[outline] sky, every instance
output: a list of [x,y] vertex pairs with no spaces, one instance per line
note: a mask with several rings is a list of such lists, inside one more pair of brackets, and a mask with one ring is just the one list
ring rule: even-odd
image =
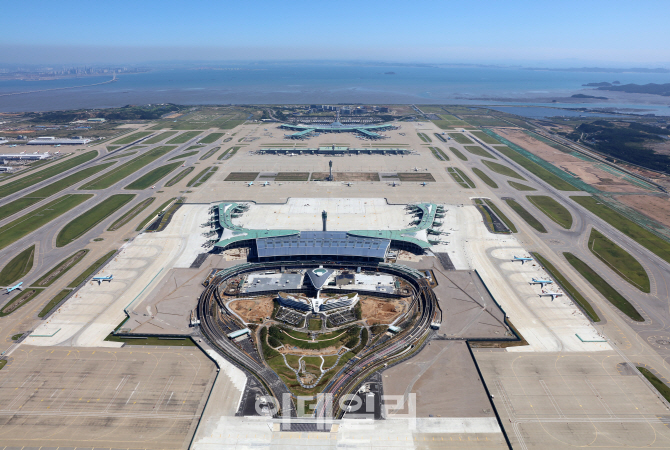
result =
[[2,2],[2,26],[0,32],[0,64],[137,64],[159,61],[353,60],[438,63],[514,64],[566,67],[594,64],[623,67],[633,65],[670,67],[670,33],[667,20],[670,15],[670,0],[563,0],[559,1],[527,0],[487,0],[467,1],[440,0],[240,1],[117,0],[113,1],[32,0]]

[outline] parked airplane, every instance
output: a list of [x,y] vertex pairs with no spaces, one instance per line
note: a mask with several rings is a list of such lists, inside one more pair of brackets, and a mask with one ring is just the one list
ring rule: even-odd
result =
[[543,288],[548,284],[553,284],[553,280],[549,279],[545,280],[544,279],[540,279],[532,278],[532,282],[529,284],[540,284],[541,286],[541,288]]
[[533,261],[533,259],[528,257],[520,257],[514,256],[512,261],[521,261],[522,265],[526,262],[529,261]]
[[421,185],[425,187],[425,185],[426,187],[428,183],[426,182],[422,182]]
[[270,182],[266,181],[261,185],[265,187],[265,186],[269,186],[270,184]]
[[252,181],[250,182],[248,182],[248,186],[251,186],[255,183]]
[[6,287],[6,292],[7,294],[15,290],[22,290],[21,286],[23,283],[24,282],[19,282],[19,283],[15,285],[10,287]]
[[555,300],[556,297],[563,296],[563,294],[562,293],[552,292],[547,292],[549,293],[543,293],[538,295],[541,297],[546,296],[550,296],[552,297],[552,301]]
[[345,182],[347,183],[343,183],[349,187],[350,187],[354,184],[350,182]]
[[393,182],[389,184],[390,186],[395,187],[398,185],[394,180]]
[[103,277],[105,276],[101,276],[93,277],[92,279],[93,281],[97,281],[99,285],[100,285],[102,281],[107,281],[111,282],[113,278],[113,276],[111,273],[109,276]]

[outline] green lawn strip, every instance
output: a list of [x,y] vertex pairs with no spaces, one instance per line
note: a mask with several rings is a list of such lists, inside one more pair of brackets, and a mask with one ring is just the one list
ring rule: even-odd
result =
[[220,148],[221,147],[214,147],[198,159],[201,160],[205,160],[209,158],[215,154]]
[[211,167],[209,167],[204,169],[200,172],[187,183],[187,187],[191,187],[202,177],[209,171]]
[[573,219],[570,213],[566,208],[553,198],[548,196],[538,196],[528,195],[527,198],[532,204],[542,211],[545,215],[565,229],[570,229],[573,223]]
[[596,198],[589,196],[572,196],[570,198],[626,235],[661,258],[670,263],[670,242],[667,241],[635,223],[606,205],[599,203]]
[[473,168],[472,171],[489,186],[492,188],[498,188],[498,185],[486,174],[481,170],[477,168]]
[[197,151],[191,151],[193,152],[189,152],[182,154],[178,155],[172,158],[168,159],[168,161],[178,160],[179,159],[183,159],[194,155],[200,153]]
[[423,133],[417,133],[418,137],[424,142],[428,143],[432,142],[432,139],[427,135]]
[[200,131],[187,131],[175,137],[167,142],[167,144],[182,144],[187,142],[197,136],[202,132]]
[[111,152],[121,147],[122,146],[106,146],[107,151],[110,152]]
[[476,145],[465,145],[464,148],[469,152],[475,155],[479,156],[493,159],[497,159],[497,158],[487,151],[481,147]]
[[464,161],[468,161],[467,157],[464,155],[457,149],[453,147],[449,147],[450,150],[460,159]]
[[116,211],[135,197],[135,194],[117,194],[109,197],[68,223],[57,235],[56,242],[56,247],[62,247],[72,242],[80,237]]
[[203,146],[199,145],[194,145],[190,146],[182,151],[188,151],[197,149],[199,150],[203,148]]
[[470,188],[474,188],[476,187],[475,183],[460,169],[455,167],[453,169],[460,177],[467,186],[466,187]]
[[91,194],[68,194],[51,201],[34,211],[24,215],[0,228],[0,250],[6,247],[21,238],[31,233],[85,201],[94,196]]
[[171,203],[178,198],[175,197],[167,201],[159,207],[150,215],[136,228],[136,231],[140,231],[154,218],[161,212]]
[[448,170],[447,171],[454,180],[455,181],[462,187],[467,189],[469,186],[463,179],[458,172],[455,171],[455,168],[451,167],[450,167],[446,169]]
[[225,151],[217,157],[217,160],[221,160],[225,158],[229,153],[231,151],[232,147]]
[[45,287],[49,286],[73,267],[90,251],[87,248],[76,252],[75,254],[71,255],[62,261],[34,283],[32,285],[39,287]]
[[490,169],[502,175],[510,177],[519,179],[524,181],[528,181],[525,178],[509,167],[495,162],[486,160],[481,161]]
[[69,289],[75,288],[87,279],[90,275],[94,273],[113,256],[116,252],[116,250],[113,250],[108,253],[99,259],[90,266],[85,270],[66,287],[71,288]]
[[176,175],[176,176],[172,178],[167,182],[166,182],[164,186],[168,187],[172,186],[180,181],[185,177],[191,172],[194,170],[194,167],[187,167]]
[[16,341],[20,339],[24,334],[25,333],[20,333],[18,334],[14,335],[10,338],[15,341]]
[[646,367],[637,366],[637,368],[644,376],[654,387],[666,400],[666,401],[670,402],[670,387],[664,383],[650,371]]
[[33,299],[45,289],[28,288],[20,292],[16,295],[6,304],[4,306],[0,311],[0,317],[4,317],[10,314]]
[[474,142],[462,133],[448,133],[450,137],[451,137],[457,142],[461,144],[474,144]]
[[0,286],[8,286],[16,282],[27,274],[32,269],[34,260],[35,245],[32,246],[24,250],[6,264],[0,273]]
[[435,158],[441,161],[442,161],[446,160],[442,157],[443,152],[438,152],[438,149],[434,147],[429,147],[432,153]]
[[506,146],[499,146],[495,149],[500,152],[521,166],[558,190],[567,191],[579,191],[580,189],[572,185],[538,164],[534,162],[517,152]]
[[219,168],[215,166],[210,168],[209,172],[208,172],[200,179],[192,186],[194,187],[198,187],[205,183],[209,178],[211,178],[218,169]]
[[485,202],[506,225],[512,233],[517,233],[518,231],[513,223],[492,201],[488,199],[484,199]]
[[210,133],[210,134],[200,140],[199,142],[203,144],[209,144],[213,143],[224,135],[224,133]]
[[434,148],[438,153],[445,161],[449,161],[450,159],[449,157],[441,148],[437,147],[432,147],[430,148]]
[[143,190],[155,184],[174,170],[181,165],[181,162],[175,162],[158,167],[145,174],[124,188],[127,190]]
[[144,141],[143,140],[143,144],[155,144],[163,141],[164,140],[177,133],[176,131],[167,131],[159,134],[148,139]]
[[322,319],[316,318],[311,318],[309,321],[309,330],[316,331],[321,330],[322,326]]
[[73,290],[70,289],[63,289],[50,300],[43,308],[37,316],[41,318],[44,317],[64,298]]
[[84,190],[105,189],[110,187],[138,170],[154,161],[174,149],[174,146],[161,146],[148,151],[117,167],[97,178],[85,184],[78,189]]
[[508,180],[508,184],[515,189],[521,191],[536,191],[536,189],[532,187],[528,186],[524,184],[518,183],[514,181]]
[[613,305],[633,320],[642,323],[644,319],[630,302],[611,286],[588,265],[574,255],[568,252],[564,252],[563,254],[569,263],[596,289]]
[[513,199],[509,198],[505,199],[506,203],[525,221],[531,226],[541,233],[547,233],[546,228],[533,216],[524,208],[518,203]]
[[589,238],[588,245],[591,252],[599,259],[618,274],[625,280],[643,292],[650,293],[650,280],[643,266],[635,258],[622,248],[594,228],[593,227]]
[[195,346],[195,344],[190,337],[185,336],[184,338],[168,338],[153,336],[142,336],[132,337],[116,336],[110,333],[104,340],[107,341],[124,343],[127,345],[160,346],[171,346],[178,347]]
[[120,145],[124,145],[129,144],[140,139],[149,135],[153,133],[150,132],[138,132],[131,134],[121,138],[113,142],[115,144]]
[[134,206],[120,218],[111,225],[106,231],[115,231],[126,224],[140,213],[155,201],[155,197],[150,197],[140,202]]
[[494,138],[481,131],[471,131],[471,134],[477,138],[485,143],[490,144],[497,145],[495,144],[500,144],[500,142]]
[[0,199],[7,196],[45,180],[93,159],[98,156],[98,152],[93,150],[58,163],[53,165],[38,172],[31,174],[12,182],[0,186]]
[[122,158],[129,156],[130,156],[137,153],[137,151],[132,151],[130,152],[126,152],[118,154],[115,154],[109,157],[104,159],[104,161],[110,160],[114,160],[115,161]]
[[575,287],[569,282],[565,276],[561,273],[547,260],[543,256],[536,252],[531,252],[531,256],[542,265],[544,269],[548,272],[552,279],[559,284],[562,289],[573,299],[591,319],[594,322],[599,322],[600,319],[593,307]]

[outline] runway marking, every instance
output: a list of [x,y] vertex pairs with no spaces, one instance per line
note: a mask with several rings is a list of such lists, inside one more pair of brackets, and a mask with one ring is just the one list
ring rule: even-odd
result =
[[107,406],[107,407],[102,411],[107,412],[123,388],[130,377],[129,375],[125,375],[115,389],[116,392],[109,402]]
[[611,409],[609,407],[602,396],[599,393],[595,387],[587,377],[585,377],[585,381],[596,397],[600,402],[607,412],[611,417],[614,417],[615,415]]
[[153,413],[155,414],[157,413],[161,403],[167,392],[169,388],[174,380],[175,376],[171,376],[168,382],[164,388],[157,402],[153,408]]

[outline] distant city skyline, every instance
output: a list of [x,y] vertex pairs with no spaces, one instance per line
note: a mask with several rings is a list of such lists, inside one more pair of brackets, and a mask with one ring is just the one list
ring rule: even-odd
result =
[[54,2],[40,0],[31,2],[3,2],[3,16],[21,19],[4,22],[0,34],[3,50],[2,64],[134,64],[164,61],[345,60],[366,60],[402,62],[511,64],[568,67],[588,65],[613,66],[670,67],[666,19],[670,14],[670,3],[663,1],[621,2],[568,0],[558,3],[513,0],[506,2],[486,0],[473,5],[450,2],[414,1],[381,1],[324,3],[297,1],[288,4],[262,0],[251,3],[224,3],[195,0],[188,3],[147,0],[140,2],[118,1],[113,3],[68,1]]

